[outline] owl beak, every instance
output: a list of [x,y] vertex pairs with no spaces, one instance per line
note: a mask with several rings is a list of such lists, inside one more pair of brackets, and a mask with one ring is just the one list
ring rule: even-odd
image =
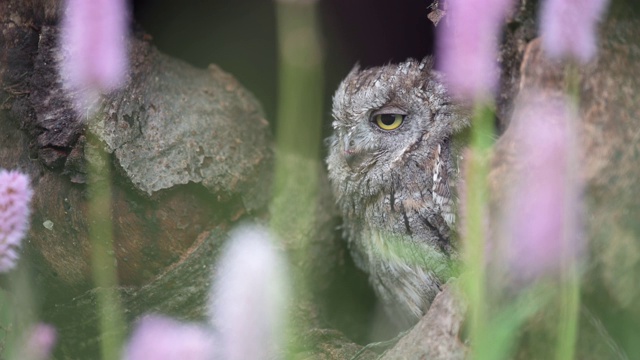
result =
[[356,160],[358,157],[356,153],[351,151],[347,152],[346,150],[345,153],[345,160],[348,166],[353,169],[356,162]]
[[351,140],[349,135],[348,135],[343,138],[343,145],[345,161],[349,167],[353,168],[354,163],[356,158],[357,158],[357,152],[353,149],[354,145],[353,141]]

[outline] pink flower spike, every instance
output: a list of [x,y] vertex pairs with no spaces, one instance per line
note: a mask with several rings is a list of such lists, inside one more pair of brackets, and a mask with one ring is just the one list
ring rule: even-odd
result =
[[280,358],[279,353],[282,349],[287,302],[289,298],[289,285],[285,260],[273,245],[273,239],[266,229],[255,226],[244,226],[232,232],[229,242],[220,259],[213,286],[210,303],[210,313],[213,324],[219,336],[220,358],[228,360]]
[[32,196],[32,191],[30,187],[28,176],[16,171],[7,171],[0,168],[0,272],[6,272],[12,269],[16,264],[18,257],[18,252],[22,240],[26,234],[29,224],[30,211],[29,207]]
[[573,58],[583,63],[588,61],[596,54],[596,30],[597,24],[607,7],[609,0],[547,0],[542,3],[540,23],[541,27],[540,31],[543,47],[547,54],[553,58]]
[[128,13],[125,0],[66,0],[66,10],[62,25],[61,46],[64,54],[61,66],[61,76],[67,88],[71,90],[84,92],[81,97],[85,101],[95,97],[100,93],[111,91],[121,86],[125,77],[128,65],[127,50],[127,39]]
[[139,321],[125,349],[123,360],[145,360],[149,359],[160,360],[172,360],[176,359],[193,360],[210,360],[215,358],[215,347],[213,333],[208,329],[202,326],[179,322],[164,316],[152,315],[147,315]]
[[50,358],[57,339],[57,334],[56,330],[53,326],[43,323],[39,323],[32,328],[24,348],[24,352],[20,358],[27,360],[45,360]]
[[509,135],[516,145],[518,169],[504,221],[505,248],[510,270],[515,277],[522,280],[534,279],[542,275],[562,271],[564,265],[575,262],[583,249],[583,245],[580,241],[580,219],[582,212],[580,197],[582,185],[576,177],[576,138],[571,124],[577,122],[575,112],[564,99],[547,99],[535,95],[517,105]]
[[492,95],[495,91],[499,74],[497,64],[498,55],[497,51],[500,32],[505,17],[513,5],[511,0],[449,0],[447,4],[447,18],[439,24],[437,33],[438,57],[438,67],[446,74],[446,81],[453,96],[465,100],[484,100]]

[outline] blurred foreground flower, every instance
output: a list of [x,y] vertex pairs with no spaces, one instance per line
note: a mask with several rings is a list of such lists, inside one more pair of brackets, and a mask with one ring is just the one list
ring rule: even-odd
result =
[[608,5],[609,0],[547,0],[542,3],[540,23],[540,30],[543,46],[548,55],[554,58],[573,58],[583,63],[588,61],[596,54],[596,27]]
[[64,55],[60,70],[66,88],[76,95],[75,106],[78,111],[83,111],[95,101],[100,93],[108,92],[121,86],[124,81],[128,65],[127,50],[127,33],[128,15],[125,0],[67,0],[62,26],[61,45]]
[[542,275],[563,270],[566,265],[574,264],[583,248],[580,238],[580,216],[582,212],[580,197],[582,187],[577,178],[577,159],[576,138],[572,124],[577,121],[575,111],[564,98],[546,98],[533,94],[517,104],[507,136],[512,140],[516,148],[516,168],[515,181],[503,215],[503,242],[499,245],[506,251],[502,257],[508,259],[509,273],[521,280],[530,280]]
[[0,169],[0,272],[7,272],[15,266],[18,258],[18,251],[20,247],[21,241],[25,235],[28,228],[30,211],[29,206],[32,195],[28,177],[20,172]]
[[447,4],[447,13],[448,19],[441,23],[438,29],[438,66],[446,75],[446,81],[452,94],[459,98],[469,100],[487,100],[495,90],[499,74],[497,66],[497,46],[503,21],[512,5],[512,0],[449,0]]
[[124,352],[123,360],[145,360],[149,359],[160,360],[173,360],[177,359],[192,360],[213,360],[215,347],[213,334],[211,330],[199,325],[183,323],[166,317],[155,315],[147,315],[139,321]]
[[235,230],[231,235],[230,241],[219,262],[212,291],[210,309],[212,322],[219,336],[218,340],[220,358],[228,360],[251,359],[266,359],[279,358],[278,352],[282,350],[282,342],[284,338],[287,301],[290,297],[287,268],[285,260],[279,252],[275,249],[272,238],[266,229],[255,226],[246,226]]
[[255,226],[245,226],[232,232],[229,243],[220,259],[211,295],[210,314],[214,328],[208,328],[200,325],[180,322],[163,316],[149,315],[140,320],[124,351],[124,360],[170,360],[174,359],[197,360],[223,359],[227,360],[246,359],[271,359],[278,358],[284,338],[286,309],[289,293],[285,259],[274,248],[270,235],[265,229]]
[[24,346],[23,352],[19,358],[25,360],[44,360],[49,359],[57,339],[56,329],[52,326],[44,323],[39,323],[32,328],[30,333]]

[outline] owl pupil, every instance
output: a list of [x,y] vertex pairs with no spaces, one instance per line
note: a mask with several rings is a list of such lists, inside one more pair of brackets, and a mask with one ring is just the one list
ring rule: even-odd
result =
[[388,126],[392,125],[395,121],[396,114],[382,114],[380,120],[382,123]]

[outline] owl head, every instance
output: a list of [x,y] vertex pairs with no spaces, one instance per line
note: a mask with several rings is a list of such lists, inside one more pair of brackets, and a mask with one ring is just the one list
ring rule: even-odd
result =
[[376,194],[399,182],[408,187],[411,182],[421,182],[426,186],[432,184],[435,161],[445,162],[445,171],[451,172],[454,165],[452,149],[453,135],[468,126],[468,120],[464,108],[452,101],[443,84],[442,75],[432,69],[432,59],[427,58],[422,61],[411,60],[395,65],[390,65],[362,70],[357,65],[339,86],[333,98],[334,135],[329,139],[330,154],[327,161],[332,182],[339,198],[347,193],[357,192],[363,196]]

